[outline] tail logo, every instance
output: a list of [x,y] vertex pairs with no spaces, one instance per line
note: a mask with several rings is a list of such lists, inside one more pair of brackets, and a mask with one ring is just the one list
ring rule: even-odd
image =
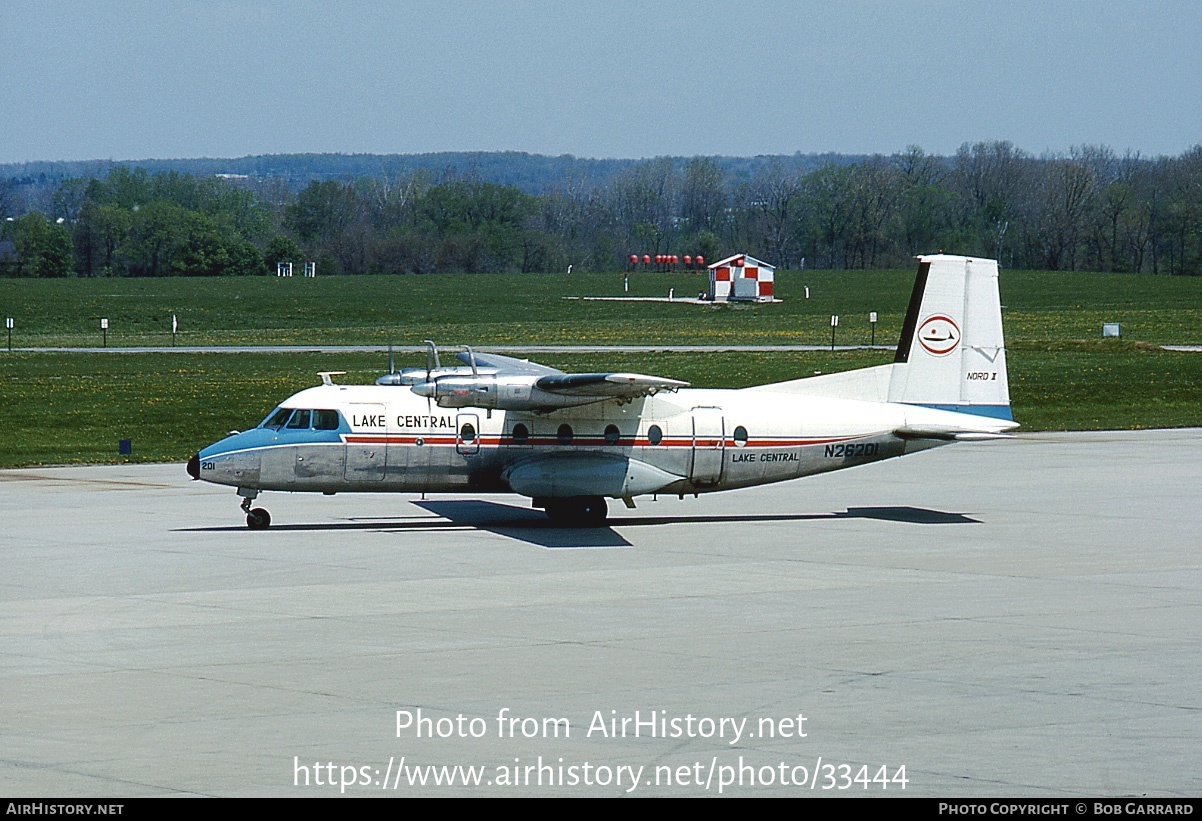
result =
[[955,322],[951,317],[941,314],[935,314],[925,319],[918,328],[918,338],[922,348],[932,355],[937,356],[945,356],[953,352],[958,346],[960,339],[960,330]]

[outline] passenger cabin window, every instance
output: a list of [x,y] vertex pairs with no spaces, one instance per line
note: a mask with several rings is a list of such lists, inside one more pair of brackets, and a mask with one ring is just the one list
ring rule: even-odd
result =
[[476,431],[474,427],[471,423],[464,423],[461,427],[460,431],[461,441],[465,444],[470,444],[474,442],[476,438]]
[[518,423],[513,427],[512,435],[514,443],[520,445],[526,444],[529,438],[529,429],[524,423]]
[[574,435],[572,427],[566,423],[559,426],[557,433],[557,440],[560,445],[569,445],[573,441]]
[[744,447],[748,441],[748,433],[745,427],[740,425],[734,429],[733,436],[736,447]]
[[606,444],[612,446],[618,444],[620,439],[620,432],[617,426],[612,423],[605,428],[604,435],[604,440]]
[[651,425],[648,429],[647,434],[649,443],[653,446],[657,446],[661,443],[663,436],[662,429],[657,425]]
[[313,428],[317,430],[337,430],[340,425],[338,412],[333,410],[315,410],[313,413]]
[[286,426],[289,429],[308,429],[310,426],[311,411],[306,409],[304,410],[296,410],[289,421]]

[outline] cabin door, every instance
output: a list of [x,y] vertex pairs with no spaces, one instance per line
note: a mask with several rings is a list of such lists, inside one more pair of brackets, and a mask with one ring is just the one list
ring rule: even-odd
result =
[[693,431],[691,463],[689,477],[695,485],[716,485],[720,482],[724,460],[725,435],[723,411],[719,408],[700,407],[692,409],[692,425]]

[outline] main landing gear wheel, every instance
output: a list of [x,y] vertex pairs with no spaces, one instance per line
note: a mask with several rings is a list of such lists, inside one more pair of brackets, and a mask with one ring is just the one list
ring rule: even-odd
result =
[[574,497],[562,499],[548,500],[545,510],[552,523],[560,527],[603,527],[608,513],[606,500],[598,495],[587,497]]
[[268,510],[261,508],[254,508],[248,512],[246,519],[248,528],[252,530],[266,530],[270,525],[271,518]]

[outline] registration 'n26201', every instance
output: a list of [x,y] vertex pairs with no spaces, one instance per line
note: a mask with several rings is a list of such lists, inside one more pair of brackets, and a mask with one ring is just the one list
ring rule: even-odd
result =
[[879,443],[843,443],[826,445],[824,456],[832,458],[844,458],[848,459],[874,456],[878,455]]

